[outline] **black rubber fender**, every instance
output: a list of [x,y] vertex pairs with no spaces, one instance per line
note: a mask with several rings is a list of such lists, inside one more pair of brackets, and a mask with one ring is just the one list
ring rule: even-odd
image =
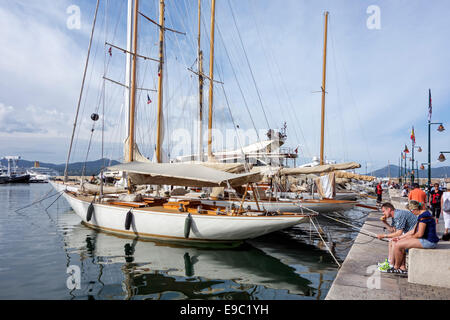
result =
[[194,275],[194,271],[193,264],[191,260],[191,258],[188,252],[187,251],[184,255],[185,270],[185,274],[187,277],[191,277]]
[[184,236],[187,240],[188,239],[190,234],[192,222],[192,217],[190,213],[189,213],[185,220]]
[[126,230],[130,230],[131,225],[133,220],[133,214],[131,210],[129,211],[128,212],[126,216],[125,223],[125,228]]
[[87,222],[89,222],[92,218],[92,216],[94,212],[94,207],[93,203],[90,203],[89,207],[88,208],[86,218]]

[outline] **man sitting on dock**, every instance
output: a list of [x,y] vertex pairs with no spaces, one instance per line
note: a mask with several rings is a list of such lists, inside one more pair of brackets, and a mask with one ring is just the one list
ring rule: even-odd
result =
[[[414,228],[417,223],[417,218],[412,212],[405,210],[401,210],[395,209],[391,203],[384,203],[381,208],[383,215],[381,219],[386,226],[390,233],[388,234],[378,234],[377,237],[379,239],[392,239],[400,236],[410,231]],[[378,264],[380,272],[386,272],[394,265],[395,261],[394,252],[394,248],[395,242],[389,241],[388,259],[384,262]],[[390,226],[387,222],[387,218],[392,218],[392,223]]]

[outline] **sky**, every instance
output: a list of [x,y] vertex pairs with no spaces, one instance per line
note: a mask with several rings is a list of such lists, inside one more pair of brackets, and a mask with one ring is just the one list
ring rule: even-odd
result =
[[[280,129],[286,121],[288,138],[285,146],[300,150],[300,163],[309,162],[313,156],[319,156],[324,11],[329,11],[327,66],[325,155],[328,159],[338,161],[357,161],[370,171],[386,166],[388,162],[398,165],[405,143],[411,150],[410,129],[414,126],[417,145],[424,151],[415,155],[420,164],[427,162],[428,142],[428,89],[432,91],[433,110],[432,121],[450,126],[450,92],[448,82],[450,67],[448,33],[450,22],[447,17],[450,7],[447,0],[409,0],[384,1],[348,0],[217,0],[216,16],[215,79],[224,84],[216,83],[214,89],[214,126],[235,141],[236,125],[243,132],[262,135],[269,128]],[[65,162],[73,126],[92,25],[96,0],[0,0],[0,156],[19,155],[24,159],[58,163]],[[93,122],[89,118],[91,113],[105,114],[105,155],[120,160],[125,130],[122,87],[101,80],[104,75],[123,83],[125,55],[115,49],[110,57],[105,41],[125,48],[126,0],[101,0],[72,160],[97,159],[101,154],[101,130],[97,121],[89,156],[87,152]],[[164,80],[165,147],[173,154],[180,145],[190,145],[185,152],[195,151],[195,139],[186,139],[186,133],[195,131],[198,99],[196,77],[187,68],[196,69],[197,0],[167,0],[166,25],[187,35],[167,32]],[[150,155],[154,147],[157,97],[155,92],[140,91],[138,99],[140,125],[136,131],[142,153]],[[140,17],[140,54],[157,58],[158,50],[157,28]],[[202,0],[202,40],[205,74],[209,65],[210,1]],[[138,81],[142,88],[155,89],[157,81],[157,65],[151,61],[139,62]],[[440,151],[450,151],[449,130],[440,133],[432,126],[432,166],[446,165],[436,162]],[[141,11],[156,20],[158,15],[157,0],[141,1]],[[207,98],[209,83],[204,91]],[[153,102],[148,104],[147,93]]]

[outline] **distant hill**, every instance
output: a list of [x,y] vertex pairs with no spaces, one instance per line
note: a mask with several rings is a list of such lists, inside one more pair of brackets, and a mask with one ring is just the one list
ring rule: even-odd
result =
[[[97,175],[100,171],[103,165],[109,166],[119,164],[119,162],[115,160],[105,159],[98,159],[100,160],[90,161],[86,162],[86,168],[85,175],[89,176],[94,174]],[[84,162],[77,162],[75,163],[70,163],[69,166],[68,175],[72,176],[76,176],[81,175],[83,170]],[[64,175],[65,164],[56,164],[40,162],[40,167],[44,167],[56,170],[60,175]],[[34,161],[23,160],[19,160],[17,164],[18,168],[29,168],[34,167]],[[7,160],[0,160],[1,165],[7,166]]]
[[[370,173],[368,174],[370,175],[378,177],[388,177],[389,175],[389,170],[392,178],[398,177],[399,171],[399,167],[395,165],[390,165]],[[443,178],[450,177],[450,166],[445,166],[447,167],[442,167],[432,168],[431,173],[431,178]],[[425,165],[425,170],[419,170],[419,178],[427,178],[428,176],[428,170],[426,166]]]

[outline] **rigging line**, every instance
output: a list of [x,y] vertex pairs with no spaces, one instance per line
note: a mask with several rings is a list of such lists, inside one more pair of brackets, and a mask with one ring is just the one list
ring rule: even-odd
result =
[[[304,146],[306,150],[305,149],[306,153],[310,158],[312,155],[309,150],[308,144],[302,129],[301,122],[298,120],[296,111],[292,102],[292,99],[287,89],[287,86],[282,75],[281,70],[276,59],[275,59],[271,50],[268,50],[268,53],[271,58],[272,62],[277,70],[278,71],[278,75],[280,79],[281,84],[281,88],[283,88],[286,96],[288,100],[288,104],[287,104],[290,109],[289,109],[293,115],[296,123],[297,123],[302,137],[305,144]],[[259,30],[260,28],[256,18],[255,17],[254,12],[256,12],[253,1],[250,1],[251,5],[253,6],[252,15],[256,26],[257,32],[260,36],[260,32]],[[264,29],[263,32],[264,34]],[[297,139],[300,141],[298,138]]]
[[234,25],[236,29],[246,60],[249,69],[252,77],[261,107],[262,110],[265,118],[268,129],[270,129],[269,121],[268,120],[262,101],[261,95],[256,82],[253,72],[245,47],[243,43],[241,35],[237,25],[236,19],[231,5],[230,0],[228,0],[228,4],[233,17]]
[[233,124],[236,135],[241,151],[241,152],[244,157],[244,167],[246,172],[249,172],[250,170],[247,166],[245,155],[243,148],[243,146],[240,139],[236,124],[234,120],[233,116],[229,103],[225,88],[223,83],[221,86],[222,87],[226,102],[227,107]]
[[[231,68],[232,71],[236,81],[243,100],[251,121],[254,129],[258,138],[259,141],[260,139],[259,133],[258,131],[250,111],[248,104],[241,86],[238,80],[238,78],[234,67],[227,49],[226,50],[226,46],[224,46],[225,52],[230,64]],[[218,25],[216,25],[219,35],[223,43],[225,43],[224,39],[222,36],[222,34]]]
[[44,197],[26,206],[15,210],[16,214],[17,213],[22,210],[28,208],[45,200],[53,197],[57,195],[62,193],[64,191],[60,191],[50,195],[51,196],[46,196],[52,191],[54,190],[50,189]]
[[268,129],[270,129],[270,125],[265,111],[260,92],[256,82],[250,62],[248,58],[248,56],[239,30],[237,24],[233,9],[232,8],[230,3],[228,0],[228,4],[230,8],[232,15],[234,23],[240,42],[241,46],[243,50],[246,61],[256,90],[263,114],[265,118]]
[[[236,71],[233,64],[229,53],[225,45],[223,47],[230,65],[232,71],[238,87],[245,105],[246,109],[248,113],[257,137],[259,142],[261,140],[257,129],[249,108],[248,104],[241,86],[237,76]],[[219,26],[216,20],[216,28],[218,32],[220,38],[223,44],[225,44],[224,37],[223,37]],[[215,65],[216,69],[220,68],[220,66],[217,62],[217,60],[216,59]],[[204,20],[204,16],[202,16],[202,22],[205,29],[206,25]],[[206,36],[209,41],[209,35],[206,35]],[[211,7],[208,3],[210,9],[212,8]]]
[[[105,121],[104,123],[105,115],[105,110],[106,88],[106,79],[104,79],[105,76],[106,78],[106,72],[109,61],[107,62],[106,56],[107,54],[105,49],[104,56],[105,56],[104,63],[104,67],[103,88],[103,93],[102,116],[102,121],[101,144],[101,158],[103,162],[102,165],[100,173],[100,197],[103,197],[103,173],[106,163],[105,164],[104,149],[104,137]],[[109,0],[105,0],[105,42],[107,41],[108,19],[108,8]]]
[[[279,106],[283,114],[283,116],[285,116],[284,111],[285,108],[282,106],[279,89],[276,84],[278,83],[275,81],[274,72],[271,66],[271,60],[274,60],[269,58],[269,54],[271,57],[271,54],[269,50],[264,46],[264,41],[263,41],[258,23],[254,13],[256,11],[254,7],[253,2],[251,2],[253,7],[251,11],[253,20],[259,40],[259,44],[260,43],[264,53],[264,57],[265,57],[268,63],[267,64],[272,81],[275,88],[276,95]],[[294,133],[297,140],[299,142],[300,140],[297,133],[296,126],[293,126],[294,130]],[[292,113],[292,109],[288,109],[288,112]],[[300,127],[300,124],[297,120],[297,122]]]
[[[100,91],[99,89],[96,101],[97,99],[97,106],[95,110],[97,110],[94,112],[98,112],[102,99],[102,95],[104,88],[102,90],[103,84],[103,80],[100,80],[99,87]],[[95,57],[96,58],[98,50],[98,49],[100,45],[99,43],[95,48],[94,55],[94,64],[91,70],[89,83],[91,81],[93,74],[94,68],[96,61]],[[89,87],[86,89],[86,93],[85,95],[83,104],[82,113],[80,114],[84,115],[84,113],[86,106],[90,88]],[[107,36],[107,9],[105,9],[105,20],[104,24],[105,30],[104,34],[106,38]],[[107,65],[106,70],[105,75],[109,69],[109,65],[111,60],[111,57],[110,57]],[[80,134],[80,131],[77,132],[77,137],[75,143],[75,147],[77,146],[77,142]],[[116,30],[113,36],[113,40],[115,39],[118,23],[118,21],[116,25]],[[80,126],[82,125],[83,121],[83,117],[81,117]],[[92,138],[92,133],[90,138],[91,140]],[[106,49],[105,51],[105,57],[106,55]],[[87,155],[86,157],[86,163],[87,161]],[[106,58],[103,60],[106,61]],[[94,130],[95,126],[93,126]],[[106,47],[106,45],[103,46]],[[88,152],[89,154],[89,149]]]
[[[184,52],[181,48],[179,41],[179,36],[178,34],[174,34],[174,35],[178,49],[181,54],[181,57],[183,61],[185,69],[186,67],[187,69],[188,65],[184,56]],[[172,24],[173,26],[173,21],[172,16],[169,10],[167,13],[168,19]],[[181,23],[184,29],[186,30],[186,27],[184,22],[183,19],[179,19],[181,20]]]
[[[363,234],[370,237],[377,238],[377,236],[375,233],[368,231],[362,231],[362,227],[359,227],[352,224],[348,223],[342,221],[331,217],[327,215],[321,215],[324,217],[335,221],[359,230],[359,233]],[[383,239],[379,239],[382,241],[389,242]]]
[[[105,38],[103,46],[106,50],[106,45],[108,34],[108,22],[107,18],[108,14],[108,5],[106,0],[105,3],[105,12],[104,29],[105,27],[104,34]],[[104,52],[104,68],[103,77],[105,77],[108,72],[111,61],[111,57],[108,59],[106,58],[107,54],[105,49]],[[103,83],[103,79],[100,79],[99,87],[100,87],[97,98],[98,104],[99,106],[101,103],[104,95],[102,91]],[[117,35],[117,31],[119,23],[122,13],[121,13],[116,23],[112,39],[112,42],[114,42]],[[96,47],[94,59],[96,57],[98,49],[100,46],[100,42]],[[86,104],[87,98],[87,93],[86,95],[84,104]],[[94,68],[92,68],[91,73],[91,78],[93,72]],[[123,1],[120,8],[121,10],[123,7]],[[98,112],[99,108],[98,106],[95,111]],[[86,92],[88,93],[89,87]],[[122,12],[122,10],[119,11]]]
[[[335,75],[336,87],[338,101],[338,105],[342,110],[342,105],[340,91],[338,83],[339,83],[338,75],[338,71],[336,61],[335,45],[334,36],[334,28],[332,28],[330,23],[330,33],[331,43],[333,58],[333,63],[335,71]],[[341,122],[341,136],[344,148],[344,157],[345,157],[344,161],[348,161],[348,154],[347,141],[345,131],[345,120],[340,111],[339,114],[339,118]]]
[[[80,118],[80,122],[78,125],[80,128],[83,127],[84,115],[85,109],[86,111],[87,100],[89,96],[90,90],[90,85],[86,86],[86,92],[83,92],[84,97],[83,102],[81,102],[81,91],[80,94],[80,98],[79,103],[81,104],[82,103],[81,111],[81,116],[78,115],[80,106],[77,107],[77,113],[76,118]],[[93,76],[96,63],[96,59],[99,45],[97,44],[95,47],[93,59],[93,64],[90,71],[88,83],[91,83]],[[73,148],[73,149],[77,150],[79,137],[80,135],[80,131],[79,129],[76,133],[75,144]],[[85,75],[83,75],[83,84],[85,80]],[[90,53],[88,50],[88,55],[89,57]],[[89,48],[91,49],[91,42]],[[86,67],[85,66],[87,72],[87,65]],[[92,37],[94,36],[92,32]],[[72,135],[72,140],[73,138],[73,133]],[[93,27],[94,29],[94,24]],[[74,130],[75,132],[75,127]]]
[[314,227],[317,233],[321,239],[323,243],[324,243],[330,254],[338,265],[340,269],[341,265],[333,254],[331,250],[328,246],[328,245],[323,238],[315,224],[312,217],[309,217],[310,221]]
[[367,138],[365,132],[363,128],[360,116],[359,111],[356,105],[356,101],[353,94],[348,76],[346,70],[345,64],[343,59],[340,59],[343,69],[344,77],[346,81],[350,91],[351,101],[352,99],[353,106],[356,112],[355,112],[358,119],[358,123],[364,140],[365,140],[365,145],[367,153],[368,156],[371,162],[373,163],[372,157],[369,148],[368,149]]

